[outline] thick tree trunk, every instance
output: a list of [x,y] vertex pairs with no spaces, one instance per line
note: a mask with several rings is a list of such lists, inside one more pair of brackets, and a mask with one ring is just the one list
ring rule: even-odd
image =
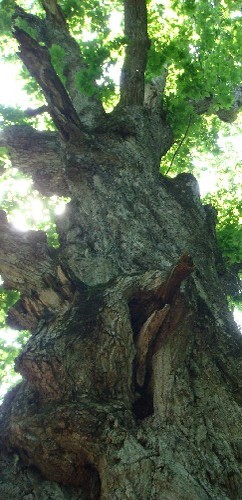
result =
[[[9,311],[9,323],[18,328],[28,328],[33,334],[16,361],[16,368],[23,376],[23,381],[8,393],[0,410],[0,500],[21,499],[144,499],[242,499],[241,376],[241,338],[226,304],[223,266],[216,244],[214,211],[201,205],[196,179],[184,173],[172,180],[159,175],[160,159],[173,143],[171,130],[165,122],[161,95],[164,89],[166,72],[145,86],[145,72],[148,47],[146,1],[125,0],[125,59],[122,72],[120,103],[111,114],[105,114],[97,95],[87,96],[79,91],[76,84],[77,72],[87,70],[78,45],[70,35],[63,13],[55,0],[41,0],[46,18],[31,15],[16,5],[14,19],[22,19],[35,30],[35,40],[16,24],[14,34],[19,44],[19,56],[42,89],[57,132],[38,132],[27,126],[10,127],[1,132],[0,145],[8,148],[13,166],[32,176],[36,188],[44,195],[59,194],[71,198],[64,216],[56,222],[61,246],[56,250],[48,248],[46,237],[42,232],[17,233],[8,223],[5,212],[0,212],[0,272],[7,287],[21,291],[20,301]],[[64,50],[64,85],[54,69],[49,52],[54,43]],[[209,100],[195,105],[194,110],[201,114],[211,105]]]
[[9,315],[10,323],[20,328],[27,327],[34,332],[16,362],[16,367],[25,379],[7,395],[1,409],[0,499],[78,499],[216,499],[241,498],[242,484],[241,467],[242,449],[241,426],[241,339],[227,307],[222,281],[223,268],[217,248],[214,229],[215,219],[212,209],[201,205],[196,181],[190,174],[182,174],[171,180],[159,175],[159,159],[171,142],[170,129],[157,116],[144,108],[132,107],[127,110],[118,109],[99,133],[82,140],[64,143],[54,134],[34,132],[25,127],[14,127],[3,134],[1,141],[9,146],[13,164],[18,160],[18,167],[33,174],[39,189],[47,194],[58,192],[72,197],[65,214],[57,222],[61,248],[55,251],[49,249],[41,232],[16,233],[9,226],[3,214],[0,221],[3,235],[0,245],[0,270],[7,286],[21,290],[21,299]]

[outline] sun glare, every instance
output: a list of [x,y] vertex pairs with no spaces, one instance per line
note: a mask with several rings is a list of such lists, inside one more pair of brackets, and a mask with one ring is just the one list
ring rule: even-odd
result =
[[31,106],[31,100],[27,93],[23,88],[23,84],[21,81],[19,76],[20,66],[18,63],[10,63],[3,61],[0,57],[0,72],[1,76],[0,81],[0,104],[6,106],[10,106],[14,107],[18,106],[22,109],[25,109]]
[[242,334],[242,311],[236,308],[235,308],[233,312],[234,319],[237,324],[239,329],[240,329],[240,330]]
[[64,201],[63,203],[61,203],[57,205],[56,204],[55,210],[55,214],[59,216],[61,215],[65,212],[66,204]]

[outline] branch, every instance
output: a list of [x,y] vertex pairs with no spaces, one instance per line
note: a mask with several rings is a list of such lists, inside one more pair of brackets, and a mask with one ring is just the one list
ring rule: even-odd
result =
[[166,67],[165,67],[162,72],[160,76],[155,77],[150,81],[145,84],[145,89],[144,102],[147,107],[153,111],[160,113],[162,112],[162,100],[166,82],[168,72]]
[[125,54],[125,58],[121,74],[120,87],[121,94],[120,101],[120,106],[139,105],[143,105],[144,99],[144,76],[147,60],[147,54],[150,44],[147,31],[147,19],[146,0],[124,0],[125,29],[124,30],[127,43]]
[[13,22],[14,21],[18,18],[22,19],[27,22],[29,26],[37,32],[39,37],[41,39],[45,30],[45,25],[44,20],[35,15],[31,14],[27,12],[20,6],[16,4],[15,3],[15,8],[14,13],[12,17]]
[[23,113],[27,116],[29,117],[33,117],[37,116],[46,112],[48,112],[48,107],[47,105],[43,105],[35,109],[31,108],[29,108],[25,109]]
[[11,318],[18,318],[18,326],[26,328],[26,324],[34,326],[39,319],[43,316],[56,314],[67,307],[72,297],[72,293],[71,286],[61,268],[52,256],[47,244],[47,239],[45,233],[41,231],[29,231],[26,233],[16,232],[8,222],[4,211],[0,211],[0,273],[4,280],[4,286],[8,289],[16,289],[21,292],[22,296],[21,301],[17,303],[16,307],[12,309]]
[[[227,123],[233,123],[237,118],[240,111],[242,107],[242,84],[236,89],[234,90],[233,103],[230,109],[220,109],[212,114],[217,115],[221,120]],[[190,103],[197,115],[201,115],[206,113],[211,114],[211,110],[213,106],[214,102],[213,96],[204,98],[199,101],[191,101]]]
[[56,0],[40,0],[40,2],[46,13],[47,17],[52,18],[52,19],[55,24],[60,26],[60,27],[68,32],[68,28],[63,14],[60,7],[57,3]]
[[[61,46],[64,50],[63,63],[66,81],[65,85],[72,100],[75,108],[83,125],[92,128],[96,126],[99,119],[103,117],[104,112],[101,102],[96,95],[88,96],[78,90],[77,81],[78,73],[83,70],[86,71],[89,66],[83,61],[79,46],[76,40],[70,34],[67,23],[60,7],[55,0],[41,0],[41,3],[46,13],[44,42],[47,47],[50,47],[54,44]],[[90,87],[98,88],[97,84],[94,78],[89,80]]]
[[186,139],[188,135],[189,130],[191,125],[192,118],[192,114],[190,114],[188,124],[184,134],[180,142],[173,155],[169,166],[165,173],[165,175],[169,175],[168,174],[171,169],[173,164],[176,157],[179,152],[179,151]]
[[14,35],[20,46],[19,56],[31,74],[36,80],[42,89],[49,107],[49,111],[57,128],[59,130],[63,140],[67,141],[72,137],[77,137],[81,135],[80,129],[81,125],[78,116],[66,91],[62,83],[56,73],[51,63],[50,57],[47,49],[42,46],[21,29],[15,27],[14,31]]
[[13,166],[26,174],[32,176],[35,188],[41,192],[44,196],[51,196],[54,194],[61,196],[68,196],[69,192],[60,151],[61,151],[61,142],[57,133],[51,132],[38,131],[27,125],[20,126],[16,125],[8,127],[0,132],[0,147],[4,147],[8,148],[9,156]]

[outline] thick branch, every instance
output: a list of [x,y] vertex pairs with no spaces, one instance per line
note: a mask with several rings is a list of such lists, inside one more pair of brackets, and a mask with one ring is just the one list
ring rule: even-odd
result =
[[43,105],[37,108],[27,108],[24,112],[25,115],[29,117],[35,117],[46,112],[48,112],[48,107],[47,105]]
[[121,75],[121,96],[120,103],[122,106],[135,105],[143,105],[144,99],[144,76],[147,60],[147,52],[150,44],[147,31],[147,13],[145,0],[124,0],[125,26],[125,35],[127,39],[127,43],[124,63]]
[[63,14],[60,7],[59,6],[56,1],[57,0],[41,0],[41,4],[45,11],[47,16],[52,18],[55,24],[60,26],[64,30],[68,31],[67,25]]
[[27,12],[20,6],[16,4],[15,5],[15,9],[12,20],[14,21],[18,18],[23,20],[27,22],[29,26],[37,32],[39,37],[41,39],[45,30],[45,25],[44,20],[35,15],[31,14]]
[[240,86],[234,91],[233,102],[230,109],[219,109],[218,111],[214,112],[211,111],[213,107],[214,103],[214,96],[204,98],[199,101],[191,101],[190,103],[193,107],[195,112],[199,115],[205,114],[206,113],[211,114],[215,114],[223,121],[227,123],[232,123],[236,120],[239,113],[242,107],[242,86]]
[[68,196],[69,192],[65,176],[63,162],[61,156],[61,142],[57,133],[53,132],[45,132],[37,131],[29,126],[26,125],[22,126],[12,126],[7,128],[0,132],[0,146],[8,148],[10,159],[13,166],[28,175],[32,176],[35,188],[39,190],[43,195],[50,196],[54,194]]
[[[79,72],[88,69],[87,63],[83,61],[79,46],[76,40],[70,34],[67,23],[60,8],[55,0],[41,0],[42,6],[46,13],[46,18],[38,31],[39,41],[44,42],[45,46],[49,48],[54,44],[64,48],[63,63],[65,78],[65,86],[72,100],[73,104],[79,115],[79,118],[83,125],[92,128],[97,125],[97,121],[104,116],[104,111],[101,103],[96,95],[88,96],[83,93],[78,89],[77,78]],[[33,19],[21,8],[21,17],[33,24]],[[95,79],[89,80],[90,87],[97,87]]]
[[20,49],[19,56],[31,74],[39,84],[42,89],[49,107],[49,111],[57,128],[60,132],[62,137],[65,141],[71,138],[81,135],[80,128],[81,125],[78,116],[66,91],[63,85],[52,66],[49,54],[46,48],[40,45],[24,31],[16,27],[15,26],[14,35],[20,45]]
[[37,321],[44,316],[56,314],[67,307],[72,297],[71,287],[64,273],[61,268],[52,256],[47,244],[46,234],[41,231],[29,231],[25,233],[18,232],[12,228],[8,222],[4,211],[0,211],[0,272],[7,289],[16,289],[21,292],[22,298],[15,311],[12,309],[11,318],[18,318],[18,326],[26,327],[26,325],[34,327]]
[[167,75],[168,73],[166,68],[164,68],[160,76],[155,77],[149,82],[145,84],[145,88],[144,101],[145,105],[154,112],[161,114],[162,110],[162,100],[166,82]]

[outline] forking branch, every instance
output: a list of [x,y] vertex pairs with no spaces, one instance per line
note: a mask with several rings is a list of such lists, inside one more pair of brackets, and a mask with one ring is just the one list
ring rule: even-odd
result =
[[80,135],[80,123],[79,118],[75,110],[64,86],[55,71],[52,65],[48,50],[31,37],[25,32],[25,31],[15,26],[14,35],[19,44],[20,48],[19,56],[31,74],[36,80],[42,89],[49,107],[49,111],[57,128],[60,132],[63,140],[67,140],[74,135]]
[[[70,98],[78,116],[80,122],[84,127],[91,128],[96,125],[100,117],[102,118],[104,113],[101,101],[96,93],[91,96],[81,92],[77,84],[77,76],[80,71],[86,71],[88,67],[82,56],[79,45],[75,39],[70,34],[67,23],[60,7],[55,0],[43,0],[41,3],[46,15],[44,20],[35,15],[27,13],[23,8],[16,5],[13,17],[14,28],[13,35],[17,38],[15,33],[19,30],[18,19],[25,21],[29,27],[35,30],[36,39],[32,42],[41,44],[41,48],[46,48],[46,54],[54,46],[58,46],[62,48],[64,53],[63,62],[65,81],[64,86]],[[89,82],[91,87],[97,86],[95,78]],[[22,59],[27,68],[33,76],[37,79],[30,70],[26,63],[28,60],[28,56],[26,62]]]

